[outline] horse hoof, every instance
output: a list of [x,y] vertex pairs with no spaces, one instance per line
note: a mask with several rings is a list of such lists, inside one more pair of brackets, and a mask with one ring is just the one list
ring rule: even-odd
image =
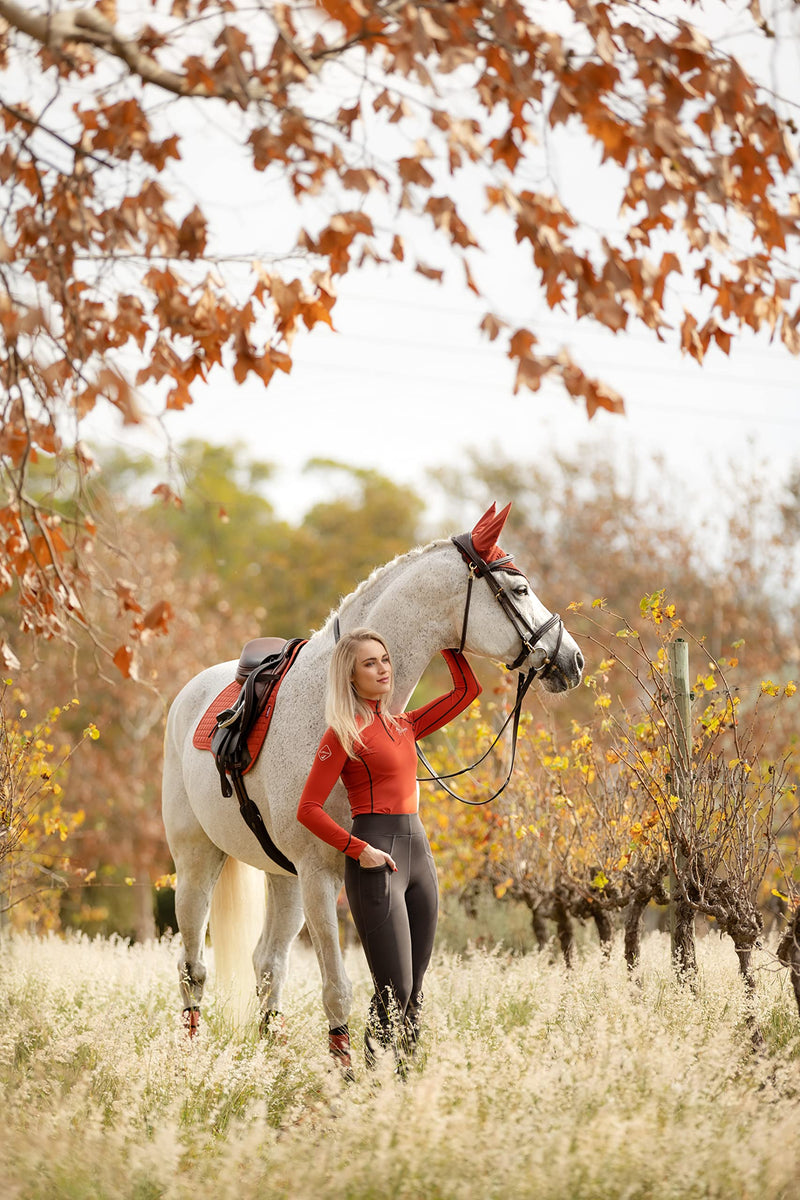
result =
[[259,1026],[259,1036],[263,1039],[273,1043],[283,1045],[287,1044],[286,1022],[283,1014],[277,1010],[267,1010],[262,1016]]
[[200,1009],[197,1005],[183,1009],[182,1016],[183,1025],[186,1033],[190,1039],[194,1039],[199,1033],[200,1019]]

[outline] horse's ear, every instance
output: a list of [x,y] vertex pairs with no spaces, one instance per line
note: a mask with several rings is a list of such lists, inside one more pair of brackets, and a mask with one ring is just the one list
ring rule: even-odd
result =
[[498,513],[494,502],[476,524],[471,534],[473,545],[476,551],[486,559],[495,547],[506,520],[511,507],[511,501]]

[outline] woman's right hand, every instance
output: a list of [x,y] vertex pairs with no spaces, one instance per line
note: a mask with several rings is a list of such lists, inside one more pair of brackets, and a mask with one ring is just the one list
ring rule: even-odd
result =
[[358,859],[359,865],[363,868],[371,869],[378,868],[386,864],[394,871],[398,869],[391,856],[387,853],[368,844],[367,844]]

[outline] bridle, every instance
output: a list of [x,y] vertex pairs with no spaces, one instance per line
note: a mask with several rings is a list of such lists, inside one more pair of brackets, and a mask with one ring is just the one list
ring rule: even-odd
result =
[[[531,657],[544,636],[557,625],[558,631],[554,650],[539,663],[531,666],[525,674],[520,670],[517,685],[517,693],[513,707],[488,750],[471,766],[443,775],[436,774],[418,743],[417,752],[419,760],[430,774],[418,781],[434,781],[451,796],[463,803],[473,806],[480,806],[490,802],[505,790],[513,772],[522,702],[527,691],[536,679],[546,678],[552,671],[560,649],[564,628],[559,614],[553,614],[537,628],[533,627],[493,573],[502,570],[520,574],[517,568],[507,565],[512,562],[510,554],[488,562],[476,551],[470,533],[465,533],[451,539],[469,568],[469,575],[459,651],[463,652],[466,643],[473,583],[475,579],[485,579],[498,602],[520,638],[521,650],[513,662],[506,665],[509,670],[518,669]],[[508,773],[502,785],[488,797],[479,801],[465,799],[453,791],[444,781],[470,772],[484,761],[495,747],[508,725],[512,720],[511,757]]]
[[466,532],[451,539],[468,566],[469,574],[465,607],[459,650],[463,652],[466,640],[473,580],[484,578],[520,638],[522,645],[520,653],[512,663],[506,664],[509,670],[517,669],[533,654],[537,643],[557,624],[558,633],[555,647],[551,655],[545,657],[540,665],[532,668],[537,678],[544,678],[550,673],[560,650],[564,628],[559,614],[553,614],[538,628],[533,627],[494,575],[496,571],[505,569],[521,575],[517,568],[507,566],[512,560],[510,554],[487,563],[476,550],[470,534]]

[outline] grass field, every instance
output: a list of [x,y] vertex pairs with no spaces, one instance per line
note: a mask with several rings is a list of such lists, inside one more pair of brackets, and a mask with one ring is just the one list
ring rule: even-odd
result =
[[[710,936],[699,943],[700,975],[696,994],[676,984],[669,969],[669,939],[653,933],[645,940],[639,985],[629,982],[618,949],[608,965],[591,947],[571,974],[545,955],[509,955],[503,951],[436,954],[426,988],[427,1037],[423,1062],[401,1083],[387,1065],[370,1076],[358,1062],[356,1082],[345,1084],[329,1063],[316,962],[302,945],[294,951],[285,1042],[276,1047],[229,1028],[210,986],[201,1039],[189,1045],[180,1033],[176,980],[177,945],[168,939],[144,946],[109,940],[12,937],[0,946],[0,1068],[3,1126],[0,1136],[0,1194],[4,1200],[203,1200],[266,1200],[273,1197],[399,1198],[585,1200],[663,1200],[713,1197],[722,1200],[795,1200],[800,1194],[800,1026],[786,975],[764,953],[760,959],[755,1014],[766,1041],[759,1055],[751,1049],[745,998],[730,945]],[[369,986],[359,950],[351,950],[347,960],[357,993],[351,1029],[355,1043],[362,1033]]]

